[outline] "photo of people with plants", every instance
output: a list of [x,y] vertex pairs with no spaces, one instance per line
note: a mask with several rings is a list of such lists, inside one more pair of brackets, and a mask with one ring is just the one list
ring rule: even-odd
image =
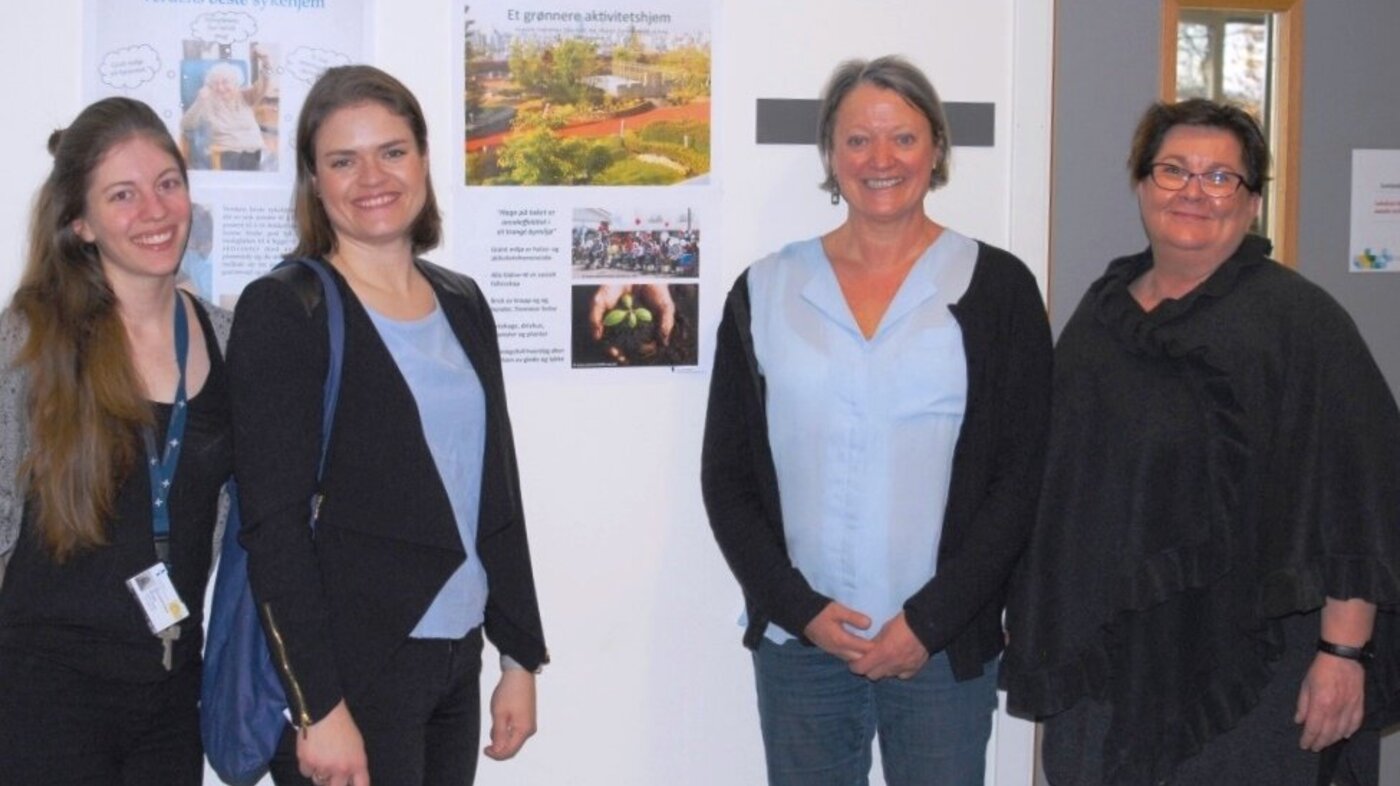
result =
[[698,285],[627,282],[596,285],[574,285],[572,299],[572,367],[579,368],[629,366],[696,366],[698,355],[697,335],[698,303]]

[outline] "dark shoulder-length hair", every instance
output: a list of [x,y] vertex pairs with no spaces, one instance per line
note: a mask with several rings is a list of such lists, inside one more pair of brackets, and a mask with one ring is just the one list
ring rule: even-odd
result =
[[821,97],[818,124],[818,147],[826,177],[819,187],[833,194],[838,193],[838,186],[831,162],[836,115],[842,102],[851,91],[861,84],[869,84],[895,92],[929,121],[938,160],[930,175],[929,189],[933,190],[946,184],[949,178],[950,131],[943,106],[937,92],[923,72],[902,56],[888,55],[868,61],[857,59],[848,60],[839,65],[828,80]]
[[[369,102],[376,102],[408,123],[420,154],[428,151],[427,127],[424,114],[415,96],[397,79],[380,69],[367,65],[352,65],[330,68],[323,73],[308,92],[299,117],[296,139],[297,170],[294,197],[294,209],[298,240],[293,256],[325,257],[336,248],[335,230],[316,191],[316,135],[327,118],[339,109]],[[412,251],[416,254],[435,248],[441,241],[441,218],[430,175],[427,175],[425,204],[410,228]]]
[[1167,133],[1173,128],[1181,125],[1221,129],[1234,135],[1240,144],[1245,171],[1243,184],[1251,193],[1260,194],[1270,175],[1271,160],[1267,142],[1259,125],[1252,116],[1238,106],[1198,98],[1173,103],[1159,102],[1149,107],[1140,120],[1134,135],[1128,162],[1132,183],[1136,185],[1150,175],[1152,166]]
[[143,385],[132,363],[116,296],[104,274],[97,247],[81,239],[73,224],[85,215],[93,174],[114,146],[142,136],[171,156],[186,179],[185,162],[162,120],[146,104],[122,96],[100,100],[84,109],[67,128],[51,134],[48,145],[54,164],[36,197],[31,214],[26,267],[12,305],[29,330],[16,364],[27,372],[26,406],[30,441],[19,472],[37,503],[36,520],[43,544],[58,563],[79,550],[107,543],[106,522],[112,514],[117,484],[136,463],[135,429],[152,421]]

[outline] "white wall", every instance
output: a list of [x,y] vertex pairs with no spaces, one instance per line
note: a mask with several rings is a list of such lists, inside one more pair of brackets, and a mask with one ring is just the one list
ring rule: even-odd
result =
[[[540,679],[540,732],[515,762],[482,762],[479,784],[605,784],[744,785],[764,782],[749,655],[739,645],[740,595],[710,536],[699,494],[699,452],[708,377],[695,374],[633,376],[624,371],[577,374],[561,378],[512,377],[509,385],[544,620],[554,662]],[[815,186],[822,176],[813,147],[754,146],[756,97],[815,97],[834,64],[847,57],[903,52],[925,69],[946,100],[996,102],[996,147],[954,150],[951,184],[929,199],[930,214],[954,229],[1015,250],[1045,281],[1048,213],[1050,8],[1043,0],[803,2],[716,0],[721,3],[715,46],[714,181],[721,184],[722,278],[726,287],[747,263],[789,241],[831,229],[843,216]],[[7,161],[0,191],[0,291],[10,292],[18,277],[29,199],[50,165],[43,140],[79,110],[80,0],[54,0],[28,6],[23,20],[0,26],[1,84],[11,110],[0,132]],[[424,0],[384,0],[375,11],[377,64],[405,80],[428,110],[434,150],[452,150],[452,114],[459,110],[452,83],[451,3]],[[1031,726],[1002,717],[989,753],[988,785],[1021,786],[1030,783]],[[454,157],[443,155],[432,162],[437,183],[455,182]],[[451,231],[435,259],[471,272],[470,261],[453,259]]]

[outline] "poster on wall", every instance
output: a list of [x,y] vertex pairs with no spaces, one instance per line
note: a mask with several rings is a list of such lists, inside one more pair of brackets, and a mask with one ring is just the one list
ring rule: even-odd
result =
[[1400,272],[1400,150],[1373,150],[1357,149],[1352,151],[1352,178],[1349,271],[1361,273]]
[[503,358],[508,367],[556,370],[638,368],[699,369],[704,355],[701,308],[719,305],[711,295],[717,237],[717,186],[711,176],[713,1],[655,0],[614,12],[586,0],[561,0],[544,8],[507,0],[460,4],[456,15],[457,63],[463,102],[458,131],[463,146],[454,215],[463,268],[480,282],[496,314]]
[[189,285],[210,300],[231,306],[244,285],[263,273],[295,244],[290,204],[294,172],[294,133],[299,109],[312,82],[328,67],[367,60],[370,0],[86,0],[83,93],[86,102],[117,94],[147,102],[166,122],[186,159],[194,202],[190,241],[181,269]]

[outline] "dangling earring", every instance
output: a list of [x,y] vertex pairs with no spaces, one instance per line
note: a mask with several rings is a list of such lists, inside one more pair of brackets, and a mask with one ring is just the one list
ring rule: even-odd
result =
[[834,206],[839,204],[841,200],[839,186],[833,186],[831,190],[831,204]]

